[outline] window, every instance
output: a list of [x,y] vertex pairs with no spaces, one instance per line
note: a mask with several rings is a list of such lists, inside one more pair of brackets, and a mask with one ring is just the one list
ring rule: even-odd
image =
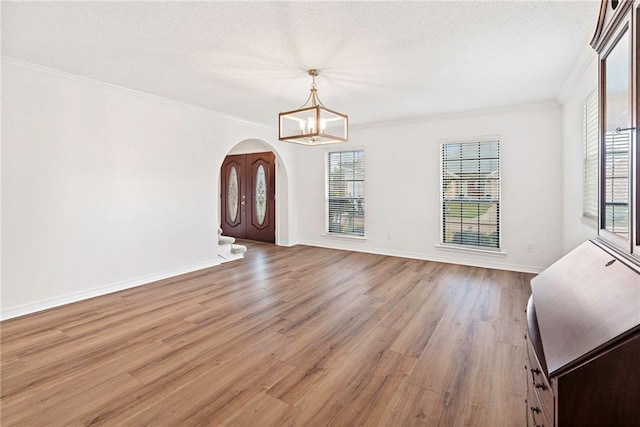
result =
[[477,142],[459,142],[442,144],[441,208],[442,212],[442,243],[495,250],[500,250],[500,158],[499,139]]
[[597,220],[598,216],[598,95],[596,89],[585,100],[583,106],[583,217]]
[[327,233],[341,234],[359,236],[364,236],[364,151],[339,151],[327,153],[327,183],[326,187]]

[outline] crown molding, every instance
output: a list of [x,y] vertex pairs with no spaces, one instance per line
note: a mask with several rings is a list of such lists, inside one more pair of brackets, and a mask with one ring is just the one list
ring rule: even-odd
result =
[[[7,64],[54,77],[86,84],[119,93],[123,93],[156,102],[236,122],[241,124],[264,129],[273,130],[275,126],[262,123],[255,122],[236,116],[163,97],[97,80],[22,60],[1,54],[0,58],[3,65]],[[551,109],[561,107],[557,100],[536,102],[488,108],[442,113],[429,114],[418,116],[404,117],[374,122],[367,122],[356,124],[350,124],[350,129],[356,130],[425,122],[486,115]],[[582,73],[586,68],[587,64],[582,69]]]
[[240,117],[220,112],[203,107],[198,106],[136,90],[97,80],[37,64],[25,61],[2,54],[1,59],[2,65],[8,64],[14,66],[58,78],[86,84],[108,90],[114,92],[130,95],[159,103],[193,111],[215,117],[236,122],[241,124],[264,129],[273,129],[274,126],[251,121]]
[[356,130],[374,128],[385,127],[416,123],[420,123],[470,117],[509,113],[514,113],[528,111],[536,111],[554,109],[560,109],[561,105],[555,100],[548,100],[550,101],[535,102],[504,106],[455,112],[427,114],[420,116],[406,117],[387,120],[350,125],[351,128]]
[[583,48],[563,83],[556,99],[560,104],[564,104],[567,100],[588,68],[597,57],[595,50],[590,45],[585,44]]

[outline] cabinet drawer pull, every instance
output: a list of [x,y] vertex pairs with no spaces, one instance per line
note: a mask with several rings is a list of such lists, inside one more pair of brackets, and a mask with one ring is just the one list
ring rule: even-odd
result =
[[543,391],[546,390],[546,386],[544,384],[540,383],[535,383],[535,388],[543,390]]
[[532,406],[531,405],[530,410],[533,412],[537,414],[538,414],[542,411],[537,407]]

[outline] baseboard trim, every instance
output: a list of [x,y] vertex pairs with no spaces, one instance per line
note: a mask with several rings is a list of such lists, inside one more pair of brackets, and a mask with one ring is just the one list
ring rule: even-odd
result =
[[5,320],[34,313],[87,299],[96,297],[143,285],[176,276],[220,265],[220,260],[216,259],[211,260],[165,271],[160,273],[141,276],[134,279],[118,282],[103,286],[79,292],[70,293],[56,297],[17,306],[7,308],[0,311],[0,320]]
[[546,267],[523,265],[495,262],[487,260],[479,260],[467,258],[442,256],[405,251],[399,251],[379,248],[361,247],[339,247],[319,241],[301,240],[298,244],[331,249],[352,251],[405,258],[415,259],[453,264],[465,265],[470,266],[528,273],[537,274],[543,271]]

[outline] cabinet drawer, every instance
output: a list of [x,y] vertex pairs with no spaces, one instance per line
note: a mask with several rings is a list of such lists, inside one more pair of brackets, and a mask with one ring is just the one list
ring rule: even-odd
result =
[[548,416],[552,416],[554,414],[545,413],[545,410],[543,406],[540,402],[536,393],[535,393],[530,384],[528,385],[526,402],[527,408],[527,425],[531,427],[553,427],[553,424],[548,421]]
[[525,400],[527,421],[526,426],[529,427],[534,427],[537,425],[533,416],[534,412],[529,409],[532,405],[532,401],[529,394],[530,390],[527,390],[526,396],[527,396]]
[[533,392],[530,394],[535,394],[538,400],[541,404],[548,419],[553,419],[554,409],[554,399],[552,390],[546,376],[542,370],[529,339],[527,342],[528,358],[528,388]]

